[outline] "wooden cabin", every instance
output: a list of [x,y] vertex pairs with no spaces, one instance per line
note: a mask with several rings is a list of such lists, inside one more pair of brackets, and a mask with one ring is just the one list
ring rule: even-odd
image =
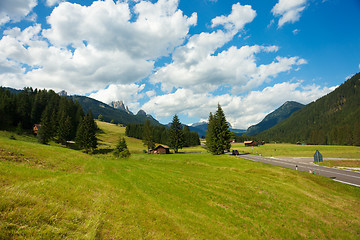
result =
[[250,146],[258,146],[258,142],[256,141],[244,141],[245,147]]
[[158,145],[157,147],[150,151],[150,154],[169,154],[170,148],[168,146],[164,145]]
[[33,127],[33,134],[37,135],[38,132],[41,127],[41,124],[34,124]]

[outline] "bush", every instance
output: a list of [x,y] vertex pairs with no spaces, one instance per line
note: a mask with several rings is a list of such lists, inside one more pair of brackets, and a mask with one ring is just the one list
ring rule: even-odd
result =
[[113,153],[115,157],[125,158],[130,156],[131,155],[129,149],[128,151],[127,145],[125,139],[126,138],[120,138],[120,139],[117,146],[116,147]]

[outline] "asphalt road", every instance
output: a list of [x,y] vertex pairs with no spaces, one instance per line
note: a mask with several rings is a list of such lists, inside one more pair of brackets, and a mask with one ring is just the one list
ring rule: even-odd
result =
[[300,157],[297,162],[297,158],[289,159],[280,158],[272,157],[265,157],[253,155],[238,155],[239,157],[250,160],[260,162],[266,163],[296,170],[296,165],[298,171],[302,171],[312,173],[333,179],[335,181],[355,186],[360,188],[360,172],[346,170],[320,166],[308,161],[300,161]]

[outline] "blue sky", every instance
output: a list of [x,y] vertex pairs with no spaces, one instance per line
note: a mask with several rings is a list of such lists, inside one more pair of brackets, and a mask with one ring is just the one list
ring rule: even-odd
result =
[[232,1],[210,0],[108,1],[14,0],[0,0],[0,85],[20,89],[26,86],[66,91],[70,94],[86,95],[107,103],[121,99],[134,113],[142,109],[164,123],[171,121],[173,115],[178,114],[182,123],[189,124],[207,119],[210,112],[215,111],[218,103],[223,107],[228,120],[234,128],[246,128],[261,121],[266,115],[288,101],[296,101],[306,104],[330,92],[352,75],[360,71],[360,0],[341,1],[337,0],[252,0]]

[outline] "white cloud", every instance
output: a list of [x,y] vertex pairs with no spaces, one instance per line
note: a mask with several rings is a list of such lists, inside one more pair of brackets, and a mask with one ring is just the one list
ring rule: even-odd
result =
[[66,0],[46,0],[46,5],[50,7],[51,7],[60,3],[60,2],[64,2]]
[[273,63],[257,65],[256,54],[263,52],[267,53],[279,51],[277,46],[242,46],[240,49],[234,46],[216,53],[216,51],[222,47],[234,37],[238,32],[244,28],[245,24],[251,22],[256,17],[256,12],[247,5],[234,4],[231,13],[227,16],[223,16],[217,17],[212,20],[212,27],[224,26],[225,31],[219,29],[210,33],[203,33],[191,36],[185,45],[177,48],[173,54],[173,62],[157,70],[156,73],[150,77],[151,83],[160,83],[163,91],[171,92],[175,88],[187,88],[192,89],[198,92],[209,92],[214,91],[220,87],[227,86],[234,92],[244,91],[258,86],[272,78],[276,77],[279,73],[291,70],[294,66],[298,66],[306,63],[306,60],[296,57],[276,57]]
[[232,5],[232,11],[230,15],[226,16],[220,16],[213,19],[212,20],[212,27],[220,26],[224,26],[224,28],[228,31],[233,31],[236,33],[241,29],[248,23],[252,21],[256,15],[256,12],[252,9],[250,5],[247,5],[243,6],[239,3]]
[[295,29],[292,31],[294,35],[296,35],[301,31],[299,29]]
[[61,47],[72,45],[76,47],[82,46],[84,41],[100,50],[122,51],[132,57],[150,59],[155,59],[161,56],[168,55],[174,48],[182,43],[187,35],[190,26],[196,24],[197,17],[195,13],[189,18],[183,15],[181,10],[177,9],[178,0],[160,0],[154,4],[146,1],[142,1],[135,5],[133,14],[137,17],[135,22],[131,22],[132,14],[129,5],[125,2],[119,2],[115,3],[111,0],[105,1],[96,1],[90,7],[86,7],[75,4],[67,3],[62,3],[56,7],[48,19],[51,29],[44,31],[44,36],[48,38],[52,44]]
[[286,23],[290,22],[293,23],[299,20],[302,12],[305,8],[306,6],[307,0],[279,0],[279,2],[275,5],[271,11],[272,11],[273,15],[280,18],[278,22],[278,26],[281,27]]
[[188,33],[190,26],[196,24],[196,13],[189,17],[183,15],[182,11],[177,9],[178,0],[160,0],[155,3],[141,1],[135,4],[131,12],[127,2],[96,1],[90,6],[83,6],[62,1],[53,11],[47,19],[52,28],[43,31],[39,24],[21,31],[17,28],[4,31],[4,35],[0,42],[0,68],[6,70],[6,75],[4,72],[0,73],[0,84],[15,87],[31,86],[39,88],[52,88],[56,90],[66,89],[70,93],[83,94],[94,90],[101,89],[110,84],[129,84],[137,82],[151,74],[154,67],[154,61],[159,57],[168,55],[177,46],[183,43]]
[[139,104],[136,102],[144,96],[144,94],[140,93],[144,88],[145,86],[144,84],[140,85],[134,84],[111,84],[105,89],[100,90],[96,93],[92,93],[89,97],[93,98],[105,103],[110,103],[111,101],[118,100],[122,100],[129,108],[131,110],[135,112],[140,109],[139,108]]
[[23,19],[30,14],[32,10],[37,4],[37,0],[1,0],[0,3],[0,26],[6,23],[11,21],[16,22],[18,22]]
[[153,114],[158,118],[167,117],[177,114],[184,114],[193,117],[197,117],[203,120],[207,119],[210,112],[216,111],[217,104],[220,103],[226,115],[227,119],[234,128],[246,129],[251,125],[258,123],[269,113],[277,108],[287,101],[297,101],[305,105],[334,90],[335,87],[329,88],[326,87],[322,88],[316,85],[309,85],[303,86],[301,81],[297,82],[283,82],[266,88],[261,91],[253,91],[243,97],[226,94],[217,96],[207,93],[197,93],[189,89],[178,89],[176,92],[155,97],[141,107],[146,111]]
[[200,92],[208,92],[213,91],[222,86],[227,85],[235,92],[242,92],[258,86],[281,73],[292,69],[293,65],[298,66],[307,62],[299,57],[277,57],[271,64],[262,64],[258,66],[256,62],[256,54],[262,52],[277,52],[278,46],[244,46],[239,49],[235,47],[231,47],[215,56],[212,55],[208,52],[204,51],[202,56],[199,54],[192,54],[186,53],[184,58],[178,58],[175,51],[173,63],[159,69],[151,78],[151,82],[161,82],[163,89],[170,91],[174,87],[190,88]]

